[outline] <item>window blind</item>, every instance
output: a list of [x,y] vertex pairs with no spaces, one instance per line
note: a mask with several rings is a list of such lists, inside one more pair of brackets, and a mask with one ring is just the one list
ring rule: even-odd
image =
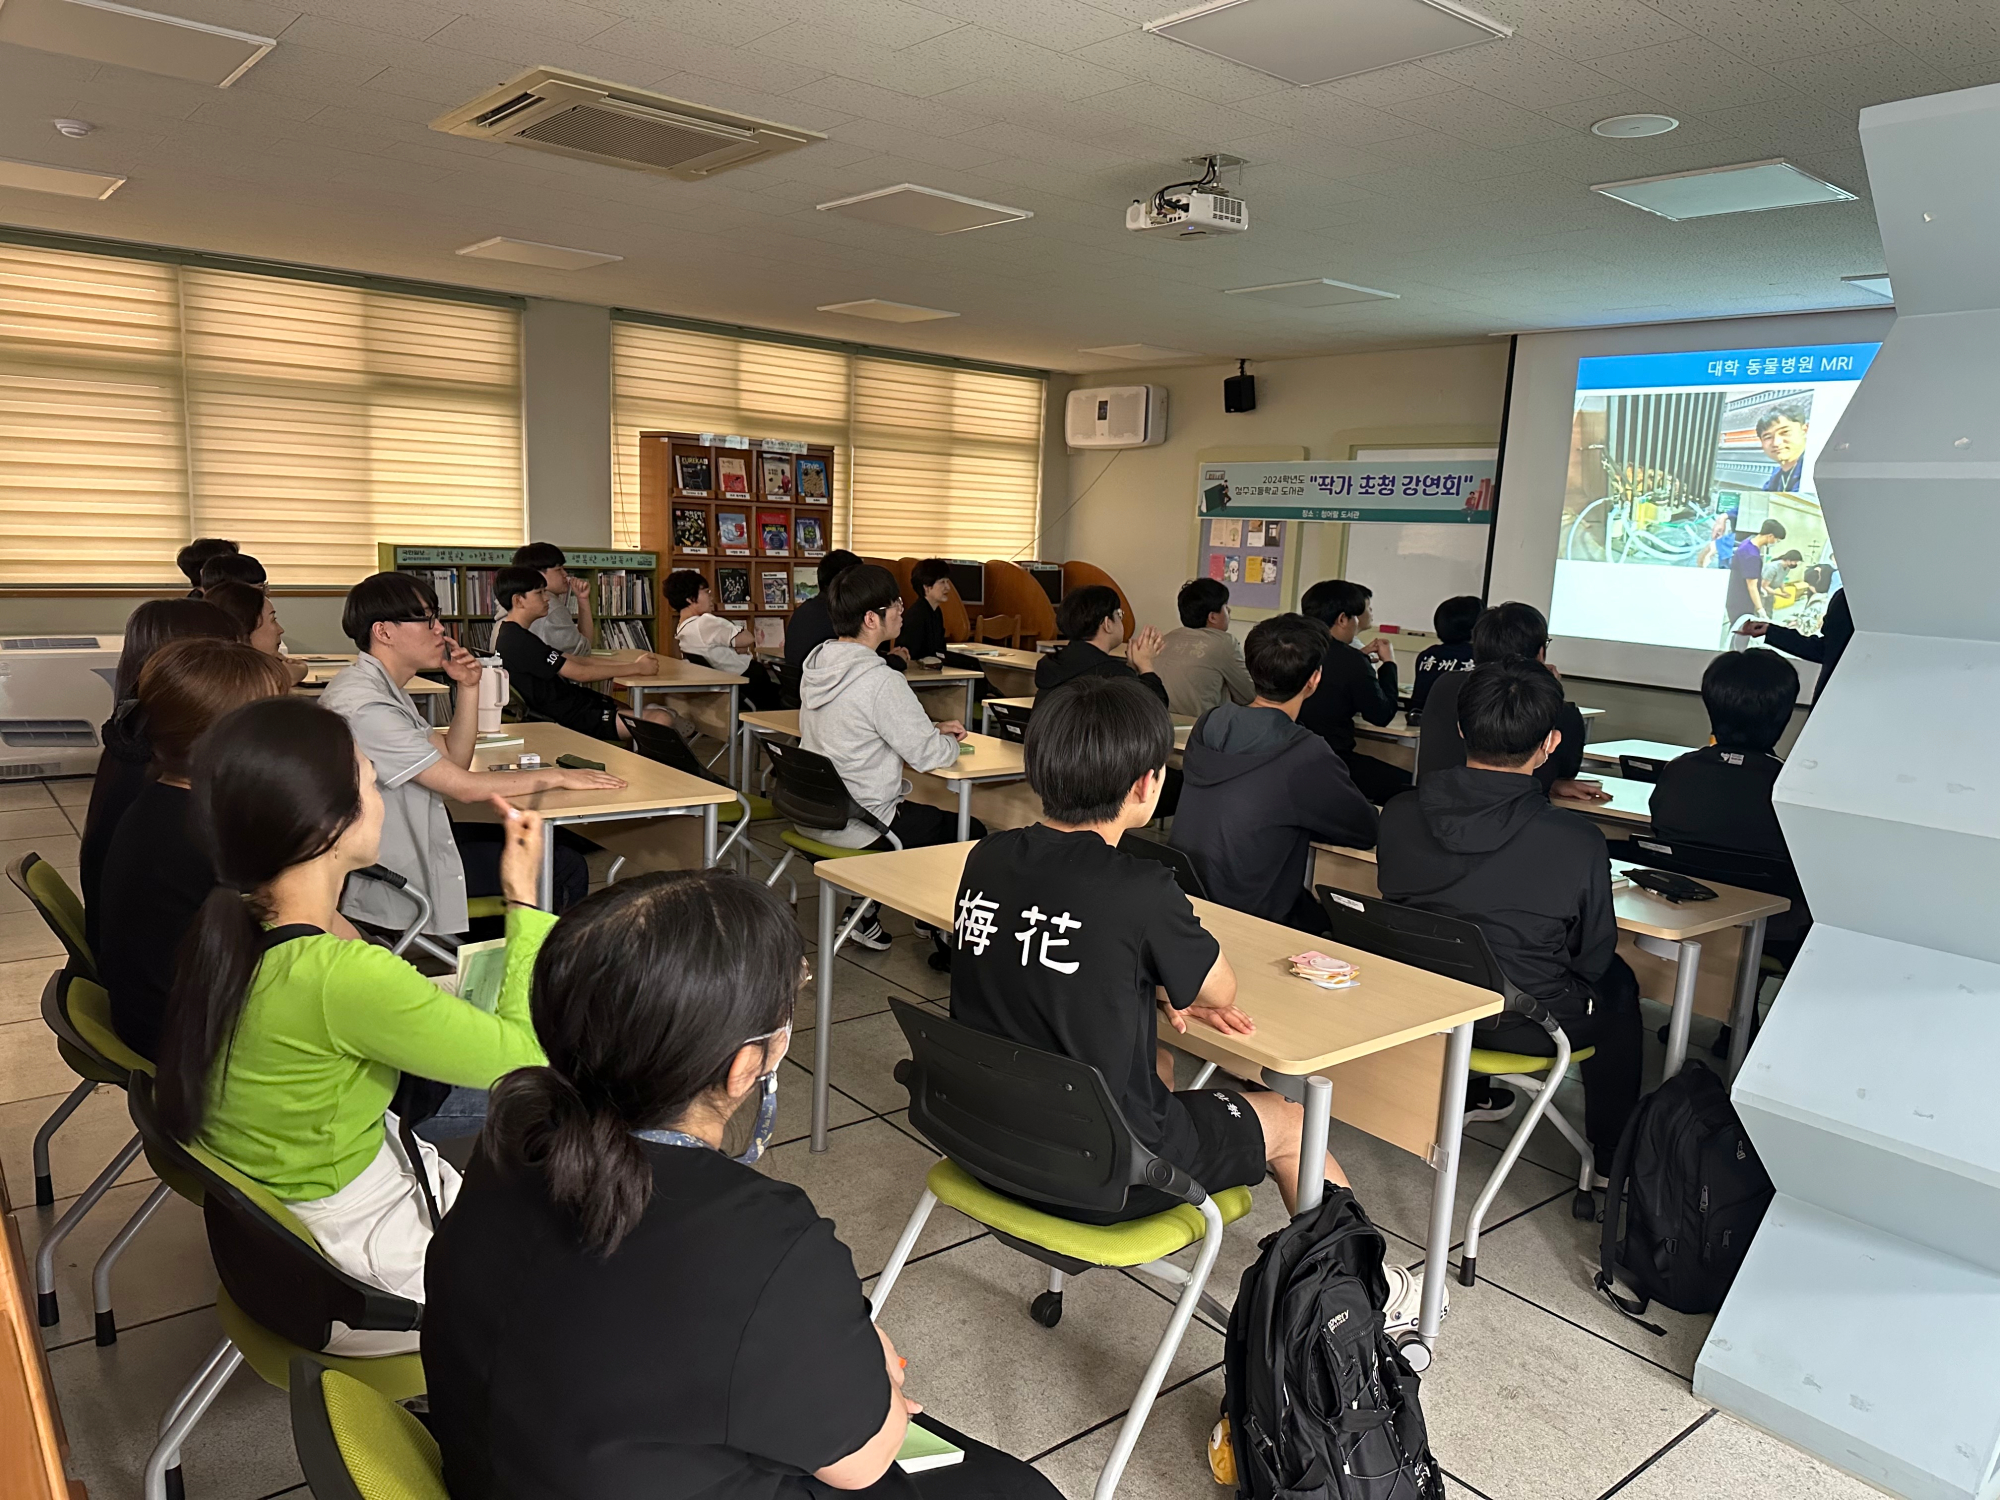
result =
[[624,321],[613,322],[615,461],[614,546],[637,546],[640,532],[639,432],[668,430],[801,439],[834,447],[834,541],[869,555],[1013,557],[1034,542],[1040,499],[1043,380]]
[[375,570],[377,541],[514,546],[524,526],[519,317],[513,309],[304,280],[25,247],[0,247],[0,583],[147,583],[177,580],[172,556],[191,535],[229,535],[262,560],[276,583],[345,584]]

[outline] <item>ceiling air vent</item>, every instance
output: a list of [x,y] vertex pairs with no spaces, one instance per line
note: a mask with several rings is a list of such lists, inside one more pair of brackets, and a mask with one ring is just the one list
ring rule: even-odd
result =
[[691,181],[825,139],[819,133],[714,109],[588,77],[538,67],[433,121],[434,130],[475,139],[510,143],[621,168],[637,169]]

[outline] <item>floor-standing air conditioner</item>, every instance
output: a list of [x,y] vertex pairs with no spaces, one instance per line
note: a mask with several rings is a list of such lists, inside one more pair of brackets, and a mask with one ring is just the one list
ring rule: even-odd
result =
[[121,635],[0,636],[0,781],[93,774],[101,751],[100,726],[111,714],[116,669],[123,643]]

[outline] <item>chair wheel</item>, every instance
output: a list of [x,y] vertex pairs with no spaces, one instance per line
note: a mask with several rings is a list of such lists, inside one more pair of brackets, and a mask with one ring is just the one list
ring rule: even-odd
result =
[[1582,1221],[1594,1221],[1597,1217],[1597,1209],[1595,1197],[1593,1192],[1579,1190],[1574,1196],[1572,1206],[1573,1218]]
[[1413,1332],[1397,1340],[1398,1351],[1414,1373],[1422,1374],[1432,1363],[1432,1351],[1419,1335]]
[[1040,1325],[1046,1328],[1053,1328],[1061,1321],[1063,1307],[1063,1296],[1061,1292],[1045,1291],[1034,1298],[1030,1308],[1031,1317]]

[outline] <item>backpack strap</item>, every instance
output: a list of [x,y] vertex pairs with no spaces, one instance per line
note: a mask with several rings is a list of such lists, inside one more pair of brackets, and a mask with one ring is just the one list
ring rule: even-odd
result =
[[1666,1329],[1643,1318],[1650,1305],[1650,1298],[1628,1297],[1616,1290],[1615,1279],[1618,1268],[1618,1235],[1622,1210],[1630,1183],[1640,1111],[1635,1110],[1622,1131],[1608,1175],[1600,1248],[1600,1266],[1593,1283],[1623,1315],[1651,1333],[1664,1337]]

